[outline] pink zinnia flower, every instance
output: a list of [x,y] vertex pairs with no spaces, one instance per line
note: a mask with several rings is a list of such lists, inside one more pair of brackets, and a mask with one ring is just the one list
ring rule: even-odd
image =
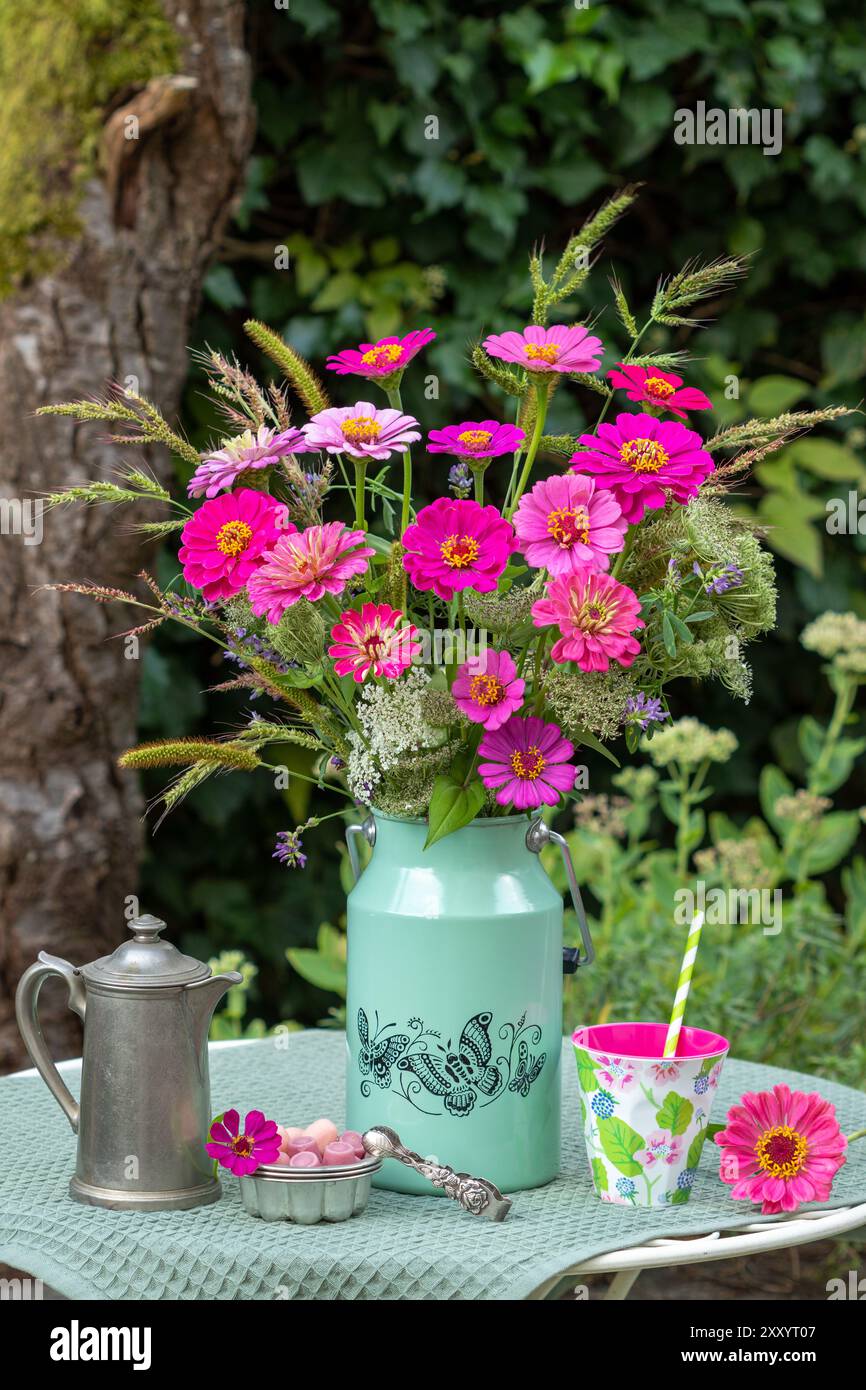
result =
[[513,714],[502,727],[493,731],[486,731],[479,746],[479,757],[488,760],[479,763],[478,770],[487,789],[498,788],[495,799],[501,806],[511,803],[520,811],[543,805],[557,805],[562,793],[572,790],[577,770],[567,762],[574,752],[574,746],[563,737],[558,726],[533,716],[523,718]]
[[358,349],[346,349],[327,359],[327,368],[341,375],[352,374],[372,379],[381,379],[403,370],[422,348],[436,337],[435,331],[428,329],[414,330],[402,338],[396,337],[383,338],[375,343],[361,343]]
[[212,1124],[209,1132],[210,1142],[205,1144],[206,1153],[238,1177],[253,1173],[260,1165],[275,1163],[280,1152],[281,1137],[274,1121],[266,1120],[262,1112],[255,1110],[248,1113],[241,1132],[238,1111],[231,1109]]
[[554,476],[536,483],[532,490],[521,498],[513,522],[522,552],[530,566],[548,569],[552,575],[571,573],[588,566],[600,570],[609,569],[611,553],[622,551],[627,523],[613,494],[605,489],[596,490],[595,480],[585,476],[568,474]]
[[185,579],[194,587],[201,590],[206,600],[212,602],[228,598],[243,588],[260,563],[263,553],[279,539],[296,529],[290,521],[285,507],[268,494],[252,489],[240,488],[203,504],[192,516],[182,530],[179,554]]
[[450,601],[456,592],[470,587],[482,592],[492,592],[517,544],[512,527],[493,505],[483,506],[472,500],[441,497],[420,510],[414,523],[407,527],[401,539],[406,552],[402,562],[415,588],[424,591],[432,590],[443,600]]
[[375,550],[363,544],[365,536],[361,530],[350,530],[339,521],[309,527],[303,532],[282,536],[264,558],[247,585],[251,606],[256,616],[266,614],[269,622],[277,623],[283,611],[303,597],[315,602],[326,593],[341,594],[351,576],[364,573]]
[[524,679],[518,678],[514,661],[508,652],[488,649],[483,653],[470,659],[460,667],[451,688],[451,693],[461,711],[473,722],[483,724],[488,731],[499,729],[521,707],[525,686]]
[[292,428],[280,433],[262,425],[255,435],[249,430],[223,443],[221,450],[204,454],[188,485],[188,495],[195,498],[204,494],[209,498],[215,497],[221,490],[232,487],[239,476],[246,471],[271,467],[288,454],[308,452],[309,447],[301,430]]
[[634,1153],[635,1160],[648,1168],[652,1168],[656,1162],[663,1162],[670,1165],[678,1163],[682,1155],[683,1141],[682,1136],[674,1136],[669,1130],[653,1132],[647,1136],[646,1148],[638,1150]]
[[445,453],[468,459],[479,458],[487,459],[516,451],[525,441],[525,432],[512,424],[501,424],[491,419],[479,422],[464,422],[458,425],[450,425],[441,430],[429,431],[427,450],[431,453]]
[[646,510],[665,507],[667,489],[678,503],[684,503],[697,494],[699,485],[716,468],[710,454],[703,448],[701,436],[677,422],[664,421],[645,413],[632,414],[624,413],[618,416],[615,424],[601,423],[597,435],[582,435],[579,442],[587,448],[572,455],[571,466],[575,472],[595,475],[600,485],[612,490],[628,523],[639,523]]
[[721,1147],[720,1178],[732,1187],[731,1197],[762,1203],[762,1215],[794,1211],[802,1202],[829,1200],[835,1175],[845,1161],[847,1142],[837,1122],[834,1105],[816,1093],[793,1092],[786,1084],[778,1084],[770,1091],[746,1094],[727,1112],[727,1127],[715,1135],[715,1142]]
[[396,678],[411,665],[413,658],[420,652],[421,642],[414,625],[401,626],[404,614],[386,604],[365,603],[360,611],[348,610],[342,613],[340,620],[330,631],[335,644],[328,648],[328,654],[335,659],[335,671],[340,677],[351,674],[356,683],[362,683],[370,672],[377,677]]
[[560,664],[573,659],[585,671],[608,671],[612,659],[624,667],[630,666],[640,649],[640,643],[630,634],[646,625],[640,618],[640,602],[632,590],[606,574],[586,570],[554,579],[547,585],[546,597],[533,604],[532,612],[536,627],[558,626],[562,636],[552,646],[552,659]]
[[712,403],[704,393],[693,387],[682,387],[682,378],[653,366],[649,367],[620,363],[607,373],[615,388],[626,390],[628,400],[645,403],[664,409],[684,418],[687,411],[713,409]]
[[597,370],[603,353],[601,340],[591,335],[583,325],[568,326],[557,324],[547,328],[531,324],[521,333],[512,330],[498,335],[490,335],[482,345],[490,356],[520,365],[532,372],[591,372]]
[[624,1091],[632,1084],[635,1078],[634,1069],[630,1062],[620,1057],[609,1057],[599,1053],[598,1060],[601,1065],[599,1075],[609,1089]]
[[303,428],[310,449],[323,449],[330,453],[347,453],[355,458],[385,460],[395,451],[401,452],[411,443],[419,440],[421,436],[417,420],[392,408],[378,409],[371,403],[360,401],[350,407],[333,407],[317,413]]

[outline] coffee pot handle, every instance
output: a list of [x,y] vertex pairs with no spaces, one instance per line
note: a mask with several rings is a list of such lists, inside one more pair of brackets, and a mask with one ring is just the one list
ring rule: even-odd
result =
[[42,985],[49,976],[58,976],[66,983],[69,1007],[84,1021],[86,998],[84,982],[78,970],[65,960],[40,951],[37,962],[30,966],[20,979],[16,993],[16,1015],[20,1032],[32,1061],[66,1116],[74,1133],[79,1131],[79,1107],[63,1080],[48,1050],[38,1019],[38,997]]
[[375,845],[376,837],[376,824],[372,815],[368,815],[362,823],[349,825],[346,830],[346,840],[347,850],[355,885],[360,880],[362,870],[355,837],[359,836],[364,838],[371,848]]

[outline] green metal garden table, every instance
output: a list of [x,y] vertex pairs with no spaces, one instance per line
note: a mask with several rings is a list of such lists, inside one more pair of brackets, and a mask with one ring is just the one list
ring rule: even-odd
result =
[[[615,1273],[608,1297],[624,1298],[641,1269],[717,1259],[800,1244],[849,1231],[866,1224],[866,1142],[854,1145],[834,1185],[831,1202],[784,1217],[761,1218],[753,1207],[731,1200],[706,1150],[688,1204],[650,1210],[600,1203],[592,1190],[578,1126],[576,1081],[570,1043],[564,1040],[562,1175],[546,1187],[516,1194],[507,1220],[497,1225],[469,1215],[450,1201],[374,1190],[365,1213],[345,1223],[304,1227],[260,1221],[242,1211],[236,1179],[226,1177],[221,1202],[190,1212],[114,1212],[80,1205],[68,1199],[67,1184],[74,1167],[75,1138],[39,1076],[27,1071],[0,1079],[0,1260],[21,1269],[67,1297],[105,1299],[536,1299],[548,1297],[592,1274]],[[333,1031],[321,1030],[211,1046],[213,1110],[259,1108],[277,1119],[342,1118],[346,1038]],[[864,1127],[866,1095],[818,1078],[728,1059],[713,1110],[717,1119],[746,1090],[761,1090],[781,1081],[832,1099],[845,1132]],[[66,1082],[76,1091],[80,1062],[61,1063]],[[17,1141],[27,1134],[26,1155]]]

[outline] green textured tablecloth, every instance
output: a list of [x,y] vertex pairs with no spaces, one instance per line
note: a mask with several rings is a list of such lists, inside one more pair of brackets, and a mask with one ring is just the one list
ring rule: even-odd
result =
[[[0,1261],[22,1268],[70,1297],[105,1299],[319,1299],[505,1299],[526,1297],[547,1278],[597,1254],[643,1243],[655,1237],[697,1234],[757,1220],[757,1208],[731,1200],[707,1146],[690,1203],[671,1209],[631,1209],[599,1203],[592,1191],[577,1123],[576,1074],[570,1043],[564,1042],[562,1176],[545,1188],[517,1194],[507,1221],[498,1225],[470,1216],[446,1199],[414,1197],[374,1190],[365,1213],[345,1223],[307,1227],[263,1222],[242,1212],[235,1179],[226,1177],[222,1201],[194,1211],[149,1213],[113,1212],[79,1205],[67,1198],[67,1183],[74,1167],[75,1137],[40,1078],[17,1075],[0,1080]],[[321,1031],[291,1035],[282,1050],[269,1039],[211,1051],[213,1110],[258,1108],[275,1117],[343,1117],[344,1035]],[[729,1060],[723,1072],[712,1118],[718,1121],[743,1091],[765,1089],[778,1082],[821,1093],[833,1102],[846,1133],[866,1124],[866,1095],[797,1073]],[[855,1144],[835,1182],[831,1207],[866,1202],[866,1143]],[[77,1092],[77,1073],[65,1071],[65,1080]]]

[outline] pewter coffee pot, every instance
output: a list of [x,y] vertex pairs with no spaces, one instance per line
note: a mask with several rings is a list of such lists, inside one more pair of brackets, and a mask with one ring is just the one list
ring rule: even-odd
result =
[[[149,1210],[189,1208],[215,1201],[221,1192],[204,1147],[211,1118],[207,1044],[209,1023],[216,1004],[230,986],[243,980],[236,971],[213,977],[208,966],[184,954],[159,936],[166,923],[146,914],[128,923],[132,936],[114,952],[80,968],[43,952],[20,980],[16,997],[17,1022],[30,1056],[78,1136],[76,1171],[69,1184],[70,1195],[80,1202],[117,1209]],[[75,1102],[49,1053],[37,1017],[37,1001],[43,981],[55,974],[67,984],[69,1007],[85,1022],[80,1104]]]

